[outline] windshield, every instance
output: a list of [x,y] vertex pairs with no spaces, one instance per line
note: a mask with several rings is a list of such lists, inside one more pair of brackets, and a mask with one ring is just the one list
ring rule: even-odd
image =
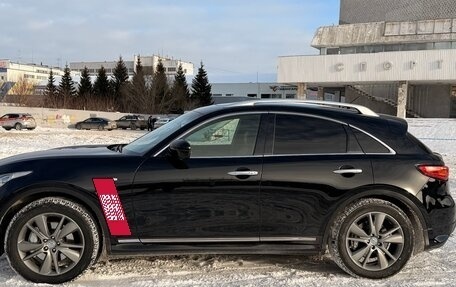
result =
[[185,125],[189,123],[200,116],[200,114],[196,112],[192,111],[180,116],[161,127],[156,129],[151,132],[146,134],[127,145],[123,147],[123,151],[128,151],[139,154],[143,154],[148,151],[164,139],[168,137]]

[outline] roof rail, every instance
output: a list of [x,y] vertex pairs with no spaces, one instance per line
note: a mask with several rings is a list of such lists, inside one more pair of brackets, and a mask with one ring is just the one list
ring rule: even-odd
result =
[[343,108],[356,111],[360,114],[372,116],[379,117],[379,115],[370,109],[364,106],[353,104],[337,102],[327,101],[306,100],[301,102],[304,103],[332,107],[336,107]]

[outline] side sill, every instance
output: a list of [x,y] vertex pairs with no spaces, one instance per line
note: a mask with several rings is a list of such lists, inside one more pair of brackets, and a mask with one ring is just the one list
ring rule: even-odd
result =
[[287,244],[281,243],[274,244],[258,243],[250,243],[238,244],[234,243],[226,244],[215,243],[187,244],[152,244],[130,243],[125,243],[123,244],[113,245],[111,248],[111,256],[118,257],[143,256],[172,255],[205,254],[258,254],[291,255],[312,255],[319,254],[321,250],[320,246],[317,244],[295,244],[291,243]]

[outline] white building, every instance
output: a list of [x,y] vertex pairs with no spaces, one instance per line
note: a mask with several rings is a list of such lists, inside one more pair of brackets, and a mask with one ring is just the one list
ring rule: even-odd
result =
[[281,99],[291,99],[296,98],[297,89],[295,85],[280,85],[276,83],[213,83],[211,89],[213,98],[217,101],[216,97],[217,98],[224,97],[228,98],[224,100],[219,99],[218,101],[230,101],[229,98],[244,98],[245,100],[258,99]]
[[[7,95],[14,91],[13,86],[18,82],[24,81],[25,82],[32,87],[40,84],[47,81],[51,70],[56,78],[56,83],[58,80],[64,73],[63,69],[56,67],[50,67],[45,65],[31,64],[25,64],[21,63],[13,62],[9,60],[0,60],[0,101]],[[71,77],[79,76],[80,74],[76,72],[71,72]]]
[[[389,16],[387,21],[363,23],[352,23],[335,26],[319,27],[311,44],[320,51],[320,55],[306,56],[289,56],[279,57],[278,74],[278,83],[298,85],[298,98],[306,99],[309,87],[318,88],[318,96],[321,100],[328,90],[339,91],[340,95],[339,99],[368,106],[379,112],[394,114],[402,117],[409,116],[432,117],[456,117],[456,11],[453,19],[445,19],[429,18],[429,10],[419,8],[430,5],[428,0],[406,1],[400,0],[363,0],[364,9],[345,11],[349,7],[356,7],[357,0],[342,0],[341,11],[345,24],[350,19],[364,19],[362,11],[370,11],[367,7],[371,5],[372,11],[376,11],[375,6],[384,1],[390,1],[391,5],[382,5],[383,9],[394,9],[396,1],[403,3],[401,13],[384,13],[378,16]],[[412,20],[403,21],[408,15]],[[395,21],[396,14],[400,21]]]
[[52,69],[54,75],[59,76],[63,75],[63,70],[57,67],[52,68],[44,65],[15,63],[9,60],[0,60],[0,82],[17,82],[23,79],[27,80],[34,84],[37,84],[42,81],[48,79],[51,69]]
[[[194,67],[193,63],[155,55],[150,56],[139,56],[144,71],[152,74],[161,59],[163,65],[164,65],[166,74],[170,77],[174,76],[176,73],[179,65],[182,64],[183,69],[185,74],[189,76],[193,76]],[[103,62],[70,62],[69,66],[71,70],[80,73],[86,67],[88,68],[90,76],[96,76],[99,70],[102,66],[106,69],[107,76],[112,76],[115,68],[117,64],[117,61],[105,61]],[[133,76],[136,69],[136,64],[138,59],[138,55],[134,55],[133,60],[127,60],[123,59],[125,65],[128,70],[128,75]]]
[[[91,76],[97,76],[98,72],[98,71],[102,66],[106,71],[107,76],[112,76],[115,68],[117,64],[117,61],[105,61],[103,62],[70,62],[69,66],[71,71],[81,73],[85,67],[87,67],[89,72],[90,77]],[[124,63],[128,71],[129,76],[132,76],[134,72],[134,65],[133,61],[125,61],[124,59]]]
[[[194,71],[194,67],[193,63],[174,59],[155,55],[150,56],[140,56],[141,63],[143,67],[144,71],[151,72],[155,71],[160,59],[165,69],[165,72],[168,77],[174,76],[177,72],[179,65],[182,65],[183,70],[186,76],[193,76]],[[138,55],[134,55],[134,63],[137,63],[138,59]],[[134,68],[136,71],[136,64]]]

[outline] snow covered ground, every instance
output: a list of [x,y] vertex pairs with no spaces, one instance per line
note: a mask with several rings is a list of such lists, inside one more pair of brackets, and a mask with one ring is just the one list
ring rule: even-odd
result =
[[[453,235],[442,249],[422,253],[414,257],[401,272],[392,278],[376,281],[352,278],[344,273],[328,258],[293,256],[189,256],[151,257],[139,259],[111,260],[105,263],[99,263],[76,281],[63,285],[72,287],[95,286],[105,287],[126,286],[136,287],[157,286],[304,286],[348,286],[352,287],[363,286],[456,286],[456,240]],[[5,131],[0,128],[0,158],[26,152],[70,145],[110,143],[123,143],[128,142],[144,133],[143,131],[82,131],[66,129],[38,128],[33,131]],[[452,171],[450,181],[452,193],[456,197],[456,120],[440,119],[409,119],[410,131],[433,150],[441,153]],[[5,257],[3,255],[0,259],[0,286],[46,286],[42,284],[30,284],[11,270]]]

